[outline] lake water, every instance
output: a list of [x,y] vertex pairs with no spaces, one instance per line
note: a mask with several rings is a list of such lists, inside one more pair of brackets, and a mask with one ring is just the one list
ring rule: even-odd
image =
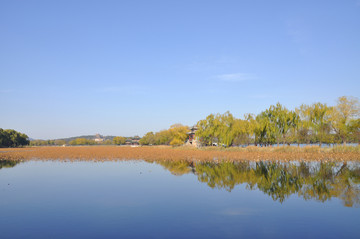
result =
[[127,161],[89,162],[31,161],[16,163],[0,160],[0,238],[190,238],[360,238],[359,226],[360,222],[360,164],[352,162],[346,163],[293,162],[285,163],[260,162],[222,163],[155,162],[135,161]]

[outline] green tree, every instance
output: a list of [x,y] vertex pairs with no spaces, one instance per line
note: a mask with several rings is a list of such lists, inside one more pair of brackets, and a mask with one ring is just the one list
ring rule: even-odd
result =
[[95,141],[94,140],[90,140],[85,138],[76,138],[76,139],[69,142],[70,145],[94,145],[95,143]]
[[64,140],[56,140],[54,141],[55,145],[65,145],[66,143],[66,141]]
[[335,132],[338,139],[345,144],[350,137],[350,134],[353,133],[355,120],[359,117],[360,113],[360,106],[358,98],[350,97],[343,96],[338,98],[337,105],[334,107],[332,107],[330,119],[332,128]]
[[328,142],[330,137],[330,132],[331,128],[330,123],[331,117],[330,119],[330,114],[332,110],[332,107],[329,107],[325,104],[320,103],[315,103],[311,105],[304,105],[306,104],[301,105],[297,112],[299,112],[299,116],[301,121],[300,127],[306,130],[303,131],[308,131],[311,141],[319,142],[320,146],[321,146],[323,142]]
[[232,145],[234,137],[232,130],[235,120],[232,114],[228,111],[221,115],[217,115],[217,121],[219,125],[218,128],[217,136],[221,145],[225,145],[227,147]]
[[22,146],[29,145],[30,142],[27,135],[11,129],[7,129],[5,130],[0,128],[0,147],[17,147]]
[[276,137],[278,133],[275,124],[271,122],[267,112],[265,111],[256,116],[256,126],[254,131],[255,133],[255,144],[259,144],[265,146],[274,144],[276,141]]
[[126,140],[126,139],[125,137],[117,136],[118,137],[114,137],[113,140],[113,144],[117,145],[121,145],[125,144]]
[[169,130],[162,130],[158,132],[155,135],[155,144],[158,145],[169,145],[172,139],[171,135]]
[[246,120],[236,119],[234,119],[234,123],[232,129],[232,133],[234,138],[233,143],[233,144],[238,145],[248,145],[251,143],[251,139],[250,134],[251,136],[250,127],[250,122]]
[[189,128],[180,124],[175,124],[171,126],[169,130],[171,139],[170,144],[170,145],[174,146],[178,146],[184,144],[188,136],[187,135],[188,130],[189,132]]
[[356,143],[360,144],[360,119],[354,119],[349,122],[349,137],[350,141]]
[[237,132],[233,131],[233,126],[235,122],[234,116],[228,111],[223,114],[219,114],[215,115],[211,114],[205,119],[201,120],[197,123],[198,130],[195,135],[201,140],[203,144],[207,145],[211,145],[215,142],[219,143],[222,145],[228,146],[232,145],[234,139],[237,133]]
[[316,138],[319,143],[319,144],[321,148],[322,143],[328,141],[329,136],[330,132],[330,115],[332,108],[327,106],[326,104],[323,104],[319,102],[314,104],[310,106],[310,115],[311,125],[316,135]]
[[212,145],[214,142],[215,138],[217,134],[219,124],[218,123],[216,118],[215,120],[215,115],[211,114],[204,119],[205,120],[200,120],[197,124],[198,129],[196,133],[196,135],[201,141],[204,145]]
[[153,132],[149,132],[147,133],[140,139],[139,144],[144,145],[154,145],[156,140],[155,139],[155,134]]
[[298,108],[295,109],[295,111],[298,116],[298,126],[296,134],[296,138],[295,141],[299,144],[310,144],[312,132],[311,127],[310,111],[310,107],[307,105],[303,104]]
[[108,139],[104,141],[103,142],[104,145],[109,145],[114,144],[112,143],[114,142],[109,139]]
[[184,144],[188,136],[187,137],[187,132],[190,131],[188,127],[181,124],[175,124],[171,126],[170,127],[170,128],[166,130],[162,130],[154,134],[153,132],[149,132],[140,139],[139,143],[142,145],[169,145],[176,146]]

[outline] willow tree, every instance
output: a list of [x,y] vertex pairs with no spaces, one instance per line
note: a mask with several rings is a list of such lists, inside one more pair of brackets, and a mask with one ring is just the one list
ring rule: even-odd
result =
[[298,122],[296,136],[296,141],[298,144],[310,144],[311,136],[312,132],[311,128],[310,109],[311,108],[307,105],[304,104],[300,106],[301,107],[295,109],[295,111],[298,117]]
[[234,122],[232,129],[232,134],[234,139],[233,142],[236,145],[249,145],[251,142],[250,122],[246,120],[239,119],[235,119]]
[[263,112],[256,116],[256,122],[257,122],[254,130],[255,136],[255,144],[260,143],[258,144],[265,145],[265,146],[274,144],[276,142],[277,130],[275,124],[273,124],[268,116],[268,115],[265,110],[264,112]]
[[227,146],[225,147],[231,146],[234,138],[234,133],[233,135],[232,130],[234,123],[235,120],[233,115],[228,111],[221,115],[217,115],[217,122],[219,122],[218,133],[217,135],[220,143],[223,145]]
[[330,127],[330,114],[332,110],[332,107],[329,107],[325,104],[323,104],[319,102],[320,103],[315,103],[310,106],[307,107],[311,127],[315,133],[317,141],[318,141],[320,146],[321,148],[323,142],[325,142],[329,139]]
[[207,116],[206,119],[198,121],[197,125],[198,129],[196,132],[196,136],[199,137],[203,144],[208,145],[212,145],[213,141],[214,141],[216,128],[215,125],[215,116],[212,114],[211,114]]
[[228,111],[223,114],[217,114],[215,115],[211,114],[207,116],[205,120],[200,120],[197,124],[198,130],[195,135],[200,138],[203,143],[207,145],[211,145],[215,142],[228,146],[232,144],[234,137],[232,129],[235,119],[231,113]]
[[276,106],[272,105],[264,112],[264,117],[267,117],[269,121],[269,125],[274,129],[274,136],[278,145],[279,145],[279,141],[281,137],[284,126],[283,115],[284,114],[286,109],[282,107],[283,106],[279,103],[277,103]]
[[155,133],[151,132],[146,133],[140,140],[139,143],[142,145],[167,145],[178,146],[184,144],[187,138],[187,132],[189,131],[189,127],[181,124],[175,124],[169,127],[169,129],[160,131]]
[[155,144],[160,145],[169,145],[172,139],[171,135],[169,131],[170,130],[162,130],[158,132],[155,135]]
[[170,140],[170,145],[174,146],[178,146],[184,144],[187,138],[187,132],[189,131],[189,127],[185,126],[181,124],[175,124],[171,126],[170,125],[169,133],[170,131],[171,142]]
[[295,111],[290,111],[279,103],[278,102],[275,106],[271,104],[270,108],[265,111],[265,113],[269,119],[271,125],[274,130],[274,135],[276,139],[277,145],[279,145],[280,140],[283,144],[287,143],[289,144],[292,139],[292,137],[295,133],[296,127],[297,129],[299,118]]
[[352,127],[355,125],[356,121],[359,117],[360,113],[360,107],[359,100],[354,97],[349,97],[343,96],[338,98],[336,106],[332,108],[331,113],[331,124],[332,128],[336,134],[337,138],[345,145],[351,134],[356,128]]
[[355,142],[359,144],[360,144],[360,119],[357,119],[350,121],[349,126],[350,131],[349,136],[349,140],[350,138],[351,142]]

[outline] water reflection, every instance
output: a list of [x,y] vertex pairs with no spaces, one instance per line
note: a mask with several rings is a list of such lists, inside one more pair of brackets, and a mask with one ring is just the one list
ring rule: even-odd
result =
[[[296,161],[286,162],[262,161],[258,162],[252,161],[230,162],[212,162],[178,161],[147,161],[157,163],[169,171],[174,175],[179,176],[186,174],[194,174],[200,182],[206,183],[209,187],[219,189],[224,189],[230,192],[234,189],[236,185],[244,184],[248,190],[259,190],[269,196],[275,201],[282,203],[293,194],[305,200],[315,200],[321,202],[325,202],[335,198],[339,198],[345,207],[360,207],[360,162],[335,162],[304,161],[300,162]],[[22,161],[0,160],[0,169],[14,167]]]
[[0,159],[0,169],[5,168],[10,168],[15,167],[19,162],[20,164],[20,161],[10,160],[4,160]]
[[339,198],[345,207],[358,207],[360,204],[360,164],[353,162],[283,162],[270,162],[266,161],[258,162],[244,161],[246,162],[202,163],[197,163],[184,161],[180,162],[164,161],[166,162],[157,162],[176,176],[191,173],[197,175],[199,181],[205,183],[212,188],[224,189],[231,192],[237,184],[246,184],[246,188],[250,190],[259,190],[270,196],[275,201],[283,202],[291,195],[296,194],[306,200],[314,200],[324,202],[333,198]]

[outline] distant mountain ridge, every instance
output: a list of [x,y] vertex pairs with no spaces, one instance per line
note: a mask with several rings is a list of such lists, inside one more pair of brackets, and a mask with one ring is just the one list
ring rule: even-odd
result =
[[[49,139],[52,140],[65,140],[66,143],[70,143],[69,142],[78,138],[84,138],[90,140],[90,139],[93,140],[96,138],[96,135],[84,135],[80,136],[76,136],[65,138]],[[114,137],[117,137],[115,136],[100,136],[105,140],[103,141],[107,140],[111,140],[112,141]],[[43,139],[36,139],[30,138],[30,141],[41,140]],[[43,140],[46,141],[48,140]]]
[[[93,134],[95,135],[88,135],[76,136],[65,138],[49,139],[50,140],[63,140],[67,143],[68,143],[73,140],[80,138],[84,138],[88,140],[95,140],[97,138],[97,134]],[[104,141],[109,140],[113,141],[113,138],[117,136],[104,136],[100,135],[101,137]],[[39,140],[46,141],[48,140],[38,139],[29,138],[30,142],[31,141]],[[135,136],[133,137],[123,137],[127,139],[132,139],[137,137],[139,136]]]
[[[56,140],[65,140],[66,143],[70,143],[69,142],[78,138],[84,138],[90,140],[94,140],[96,137],[96,135],[84,135],[80,136],[76,136],[67,138],[61,138]],[[117,137],[115,136],[100,136],[105,140],[103,141],[107,140],[111,140],[112,141],[114,137]]]

